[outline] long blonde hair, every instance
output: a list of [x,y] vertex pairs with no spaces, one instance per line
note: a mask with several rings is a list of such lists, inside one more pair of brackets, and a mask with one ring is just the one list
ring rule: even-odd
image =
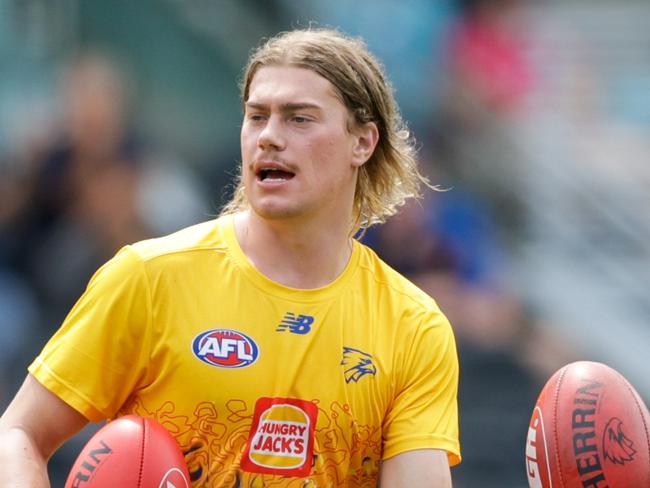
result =
[[[362,125],[371,121],[376,124],[379,132],[379,141],[371,157],[359,170],[354,199],[352,231],[362,230],[376,223],[382,223],[410,198],[420,196],[420,183],[430,186],[426,178],[418,171],[415,144],[400,114],[391,85],[384,73],[383,66],[369,51],[362,40],[350,37],[331,29],[311,28],[280,33],[256,49],[249,58],[240,87],[243,104],[248,100],[250,85],[255,74],[262,66],[277,65],[286,65],[309,69],[324,77],[333,85],[337,94],[350,113],[350,123]],[[222,214],[236,213],[248,207],[241,176],[232,200],[224,207]]]

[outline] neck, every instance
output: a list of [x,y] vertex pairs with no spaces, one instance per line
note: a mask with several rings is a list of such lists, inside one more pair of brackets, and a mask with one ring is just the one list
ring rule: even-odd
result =
[[347,223],[347,219],[338,219],[336,224],[328,226],[263,219],[250,210],[235,216],[235,228],[238,241],[242,249],[248,258],[259,271],[270,279],[286,286],[301,289],[311,289],[323,287],[335,280],[344,270],[350,258],[352,250],[352,239],[349,234],[349,226],[341,225]]

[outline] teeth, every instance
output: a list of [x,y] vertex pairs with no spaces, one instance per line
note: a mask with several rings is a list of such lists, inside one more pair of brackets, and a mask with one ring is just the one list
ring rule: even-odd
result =
[[286,181],[287,178],[283,176],[272,176],[277,169],[275,168],[264,168],[259,171],[260,176],[263,181],[272,182],[277,182]]

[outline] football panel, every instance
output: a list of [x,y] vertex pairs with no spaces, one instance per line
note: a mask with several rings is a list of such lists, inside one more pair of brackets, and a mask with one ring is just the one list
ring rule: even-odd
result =
[[146,417],[144,421],[145,435],[145,444],[143,464],[143,488],[151,487],[156,488],[160,487],[189,488],[190,480],[183,454],[176,440],[162,425]]
[[86,444],[73,465],[64,488],[106,488],[118,486],[138,486],[142,454],[142,445],[143,433],[142,422],[134,418],[121,418],[110,422],[97,431]]

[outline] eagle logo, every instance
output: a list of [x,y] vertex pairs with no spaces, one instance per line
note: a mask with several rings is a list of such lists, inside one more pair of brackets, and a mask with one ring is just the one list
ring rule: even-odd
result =
[[377,371],[371,355],[357,349],[349,347],[343,347],[343,357],[340,364],[345,367],[344,374],[346,383],[357,382],[364,376],[370,374],[374,376]]
[[623,431],[623,423],[619,418],[613,417],[606,425],[603,437],[603,449],[604,457],[615,464],[624,464],[634,459],[636,451],[633,447],[633,442],[627,437]]

